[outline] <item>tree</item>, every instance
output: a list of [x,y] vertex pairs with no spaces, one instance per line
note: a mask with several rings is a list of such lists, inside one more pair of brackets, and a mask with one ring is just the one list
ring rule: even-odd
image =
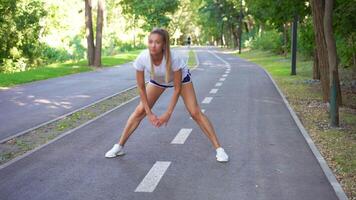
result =
[[[330,99],[331,105],[329,105],[335,107],[330,111],[335,111],[336,115],[334,115],[335,113],[331,113],[331,117],[336,119],[337,120],[332,120],[332,125],[339,126],[338,111],[338,105],[341,105],[342,101],[341,96],[340,81],[339,83],[338,68],[339,62],[336,49],[336,43],[334,37],[332,23],[332,17],[334,0],[325,0],[325,8],[323,25],[324,25],[325,40],[326,42],[328,55],[328,59],[330,71],[329,70],[330,82],[330,91],[332,88],[336,88],[336,93],[335,91],[337,102],[331,102],[331,100],[334,98],[330,98]],[[335,84],[337,85],[332,85]]]
[[100,67],[101,65],[101,59],[102,39],[102,35],[103,23],[104,19],[105,1],[103,0],[98,0],[97,16],[96,33],[96,40],[94,45],[94,41],[93,23],[92,14],[92,1],[90,0],[85,0],[85,23],[86,27],[87,49],[88,47],[87,54],[88,65],[93,66]]
[[307,7],[305,1],[305,0],[298,1],[290,0],[277,1],[269,0],[245,0],[249,11],[248,12],[254,16],[260,23],[269,25],[278,30],[278,31],[283,33],[283,40],[284,44],[283,49],[283,53],[286,57],[289,47],[288,46],[289,42],[288,37],[289,39],[289,33],[290,25],[296,15],[298,15],[300,19],[303,19],[308,13]]
[[147,31],[151,31],[153,27],[167,27],[170,21],[170,18],[166,16],[168,13],[172,13],[176,11],[178,7],[179,3],[177,0],[168,0],[152,1],[130,0],[122,0],[120,3],[123,8],[123,13],[130,16],[133,16],[144,19],[146,23],[142,25],[141,29],[142,28]]
[[36,65],[39,60],[41,45],[39,39],[42,33],[42,27],[40,22],[41,18],[47,15],[42,2],[38,0],[29,1],[19,0],[1,0],[0,3],[0,55],[0,71],[11,72],[25,70],[32,65]]
[[311,8],[312,9],[313,23],[316,48],[316,58],[314,58],[318,60],[313,62],[317,62],[320,73],[320,78],[323,96],[323,100],[325,103],[330,101],[329,100],[330,93],[329,86],[330,82],[329,77],[329,70],[328,55],[323,25],[324,9],[325,5],[324,4],[324,0],[310,0]]

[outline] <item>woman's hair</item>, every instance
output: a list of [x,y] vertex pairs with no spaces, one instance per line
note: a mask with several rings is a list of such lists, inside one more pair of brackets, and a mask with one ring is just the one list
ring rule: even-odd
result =
[[[165,80],[167,84],[170,81],[171,69],[172,62],[171,61],[170,43],[169,34],[165,29],[159,28],[155,28],[150,32],[150,36],[152,34],[157,34],[161,36],[164,42],[163,53],[166,59],[166,73]],[[151,65],[151,74],[150,72],[151,78],[153,78],[154,74],[154,68],[152,60],[152,56],[150,53]]]

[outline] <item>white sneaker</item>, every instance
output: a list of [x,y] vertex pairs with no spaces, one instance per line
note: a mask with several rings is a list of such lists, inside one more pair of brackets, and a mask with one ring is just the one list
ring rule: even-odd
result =
[[228,156],[222,147],[220,147],[216,149],[216,158],[218,162],[228,162],[229,158]]
[[114,144],[114,145],[105,155],[106,158],[110,158],[122,155],[126,154],[123,151],[123,146],[122,146],[118,144]]

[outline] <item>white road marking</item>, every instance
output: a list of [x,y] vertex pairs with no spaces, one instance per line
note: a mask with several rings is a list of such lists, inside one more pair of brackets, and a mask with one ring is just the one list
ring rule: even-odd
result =
[[222,77],[227,77],[227,74],[223,74]]
[[218,89],[211,89],[210,93],[217,93]]
[[209,104],[213,98],[214,97],[205,97],[205,99],[201,102],[204,104]]
[[231,66],[229,63],[218,56],[213,52],[211,51],[207,51],[212,54],[221,61],[225,63],[228,68],[232,67]]
[[168,168],[170,166],[171,162],[165,161],[156,161],[156,162],[144,178],[135,190],[135,192],[153,192],[158,184],[160,180]]
[[225,81],[227,79],[225,78],[220,78],[219,81]]
[[171,144],[184,144],[184,143],[188,137],[189,135],[192,131],[192,129],[186,129],[184,128],[180,130],[176,136],[172,141]]
[[225,71],[226,74],[229,74],[231,72],[229,71]]
[[219,82],[218,83],[217,82],[215,86],[218,87],[222,86],[222,84],[223,83]]

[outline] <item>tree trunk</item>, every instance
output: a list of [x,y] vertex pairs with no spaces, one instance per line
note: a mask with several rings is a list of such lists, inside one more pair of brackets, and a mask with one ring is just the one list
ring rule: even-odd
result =
[[317,56],[319,67],[321,84],[323,96],[323,102],[328,104],[330,95],[329,81],[330,83],[329,76],[329,69],[328,56],[323,27],[324,5],[324,0],[310,0],[311,7],[313,20],[313,24],[315,37],[315,42],[317,50]]
[[231,29],[233,36],[234,44],[234,48],[235,50],[238,46],[238,35],[236,27],[235,26],[234,28],[232,24],[232,30]]
[[284,39],[283,52],[284,57],[287,57],[287,53],[288,49],[287,51],[288,37],[288,24],[287,22],[283,24],[283,37]]
[[94,43],[93,29],[92,16],[92,4],[91,0],[85,0],[85,19],[86,29],[87,47],[87,55],[88,65],[91,66],[94,64],[94,52],[95,48]]
[[320,80],[320,74],[319,65],[317,53],[317,48],[314,48],[313,59],[314,59],[313,66],[313,79],[316,80]]
[[352,34],[350,34],[349,41],[349,47],[353,50],[352,57],[351,62],[350,60],[351,70],[351,88],[352,92],[356,92],[356,47],[354,41],[354,35]]
[[[342,100],[340,87],[340,83],[338,79],[338,68],[339,62],[336,49],[336,44],[333,33],[332,22],[332,16],[334,0],[325,0],[325,4],[324,21],[323,20],[325,39],[327,47],[329,65],[330,83],[330,89],[332,86],[332,82],[333,78],[335,78],[337,82],[336,81],[337,95],[337,105],[341,105],[342,104]],[[336,72],[336,77],[333,77],[334,71]]]
[[105,10],[104,0],[98,0],[97,20],[96,32],[96,36],[95,53],[94,66],[99,67],[101,66],[101,58],[102,40],[102,33],[104,17],[104,8]]

